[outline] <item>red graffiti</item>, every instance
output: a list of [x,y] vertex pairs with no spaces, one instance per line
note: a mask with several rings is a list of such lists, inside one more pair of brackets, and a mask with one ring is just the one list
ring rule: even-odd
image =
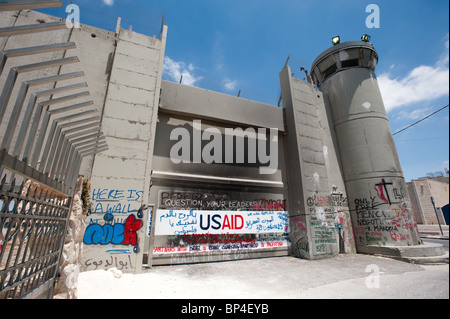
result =
[[410,240],[410,235],[408,234],[402,234],[391,231],[389,231],[390,236],[393,241]]
[[134,215],[130,215],[126,220],[124,226],[124,241],[120,244],[125,245],[135,245],[138,243],[138,239],[137,232],[143,225],[143,224],[142,220],[137,220],[135,216]]
[[383,185],[377,184],[375,187],[375,189],[377,192],[378,197],[384,201],[385,203],[389,203],[388,199],[385,196],[383,190]]
[[266,200],[262,199],[253,205],[253,210],[258,211],[270,210],[271,211],[285,211],[286,209],[286,200]]
[[317,206],[322,207],[328,207],[329,205],[329,197],[327,196],[317,196],[316,198],[317,202]]
[[363,235],[365,234],[364,227],[355,227],[354,229],[356,234]]
[[382,182],[378,184],[375,185],[375,189],[379,198],[383,200],[386,204],[391,204],[391,202],[387,188],[387,185],[392,185],[392,183],[385,183],[387,182],[383,179],[382,178]]

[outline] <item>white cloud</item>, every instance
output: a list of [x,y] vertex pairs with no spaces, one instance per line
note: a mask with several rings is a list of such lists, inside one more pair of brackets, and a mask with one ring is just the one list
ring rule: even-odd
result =
[[103,3],[107,5],[108,6],[112,6],[114,4],[114,0],[103,0]]
[[449,42],[447,34],[446,46],[446,50],[434,66],[428,66],[422,65],[415,68],[404,78],[391,78],[391,75],[387,72],[378,76],[378,81],[387,112],[395,108],[418,102],[429,101],[442,97],[449,94]]
[[395,117],[398,119],[405,119],[414,120],[418,120],[423,118],[432,112],[433,111],[429,108],[423,108],[425,109],[407,110],[403,110],[397,113]]
[[180,82],[181,76],[183,76],[182,84],[194,86],[196,82],[200,81],[203,77],[197,76],[193,73],[195,71],[195,67],[191,64],[187,65],[183,62],[178,62],[166,56],[164,60],[164,73],[172,80],[176,82]]
[[223,85],[226,90],[229,91],[235,91],[238,84],[238,82],[237,81],[233,81],[231,80],[227,79],[223,81]]

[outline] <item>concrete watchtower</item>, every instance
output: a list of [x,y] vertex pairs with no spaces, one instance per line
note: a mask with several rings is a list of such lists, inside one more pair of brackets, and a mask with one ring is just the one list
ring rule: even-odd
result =
[[412,246],[421,244],[406,188],[405,182],[387,115],[374,71],[378,62],[378,55],[372,44],[360,40],[337,44],[320,54],[312,65],[311,74],[313,81],[323,93],[326,107],[331,111],[334,129],[349,202],[357,250],[362,253],[380,252],[381,247],[398,246]]

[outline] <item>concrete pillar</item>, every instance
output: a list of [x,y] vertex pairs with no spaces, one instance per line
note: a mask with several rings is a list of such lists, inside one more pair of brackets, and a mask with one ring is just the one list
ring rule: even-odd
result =
[[315,83],[323,93],[325,102],[332,112],[332,121],[336,135],[352,219],[357,250],[363,253],[372,253],[377,251],[377,247],[386,246],[411,246],[420,244],[417,226],[410,205],[410,201],[392,133],[374,71],[378,62],[378,55],[372,44],[360,41],[353,41],[335,45],[319,55],[312,65],[311,74]]
[[336,154],[336,148],[333,142],[332,131],[329,127],[328,114],[323,101],[322,93],[316,90],[311,84],[295,78],[291,75],[290,67],[286,66],[280,74],[280,81],[285,119],[287,172],[289,200],[291,254],[298,257],[309,259],[316,259],[330,257],[340,253],[352,253],[356,251],[344,183]]
[[162,74],[167,31],[167,27],[164,26],[160,39],[143,35],[120,28],[117,38],[117,46],[114,55],[102,117],[102,127],[110,149],[95,156],[92,172],[92,210],[87,219],[87,227],[84,239],[84,253],[83,270],[93,270],[115,268],[125,273],[139,273],[142,269],[144,244],[148,241],[149,210],[145,209],[148,203],[153,152],[159,99],[160,95]]

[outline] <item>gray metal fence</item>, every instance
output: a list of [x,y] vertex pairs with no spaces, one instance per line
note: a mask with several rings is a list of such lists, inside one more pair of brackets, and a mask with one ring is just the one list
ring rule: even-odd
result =
[[[101,129],[100,119],[93,107],[93,101],[76,101],[89,95],[85,81],[64,86],[64,81],[83,77],[84,73],[79,71],[23,80],[19,76],[28,72],[53,68],[59,68],[64,65],[80,63],[76,56],[47,60],[36,63],[23,64],[23,57],[44,53],[73,50],[77,46],[72,42],[45,45],[10,49],[0,52],[0,77],[7,74],[5,84],[0,93],[0,127],[5,129],[0,139],[1,144],[0,155],[0,299],[33,298],[51,298],[58,270],[80,166],[83,158],[104,151],[108,148]],[[0,37],[8,37],[30,33],[49,32],[66,28],[65,21],[0,28]],[[1,1],[0,11],[62,6],[61,1],[47,0]],[[22,64],[7,67],[7,60],[21,57]],[[43,84],[53,84],[53,89],[42,89]]]

